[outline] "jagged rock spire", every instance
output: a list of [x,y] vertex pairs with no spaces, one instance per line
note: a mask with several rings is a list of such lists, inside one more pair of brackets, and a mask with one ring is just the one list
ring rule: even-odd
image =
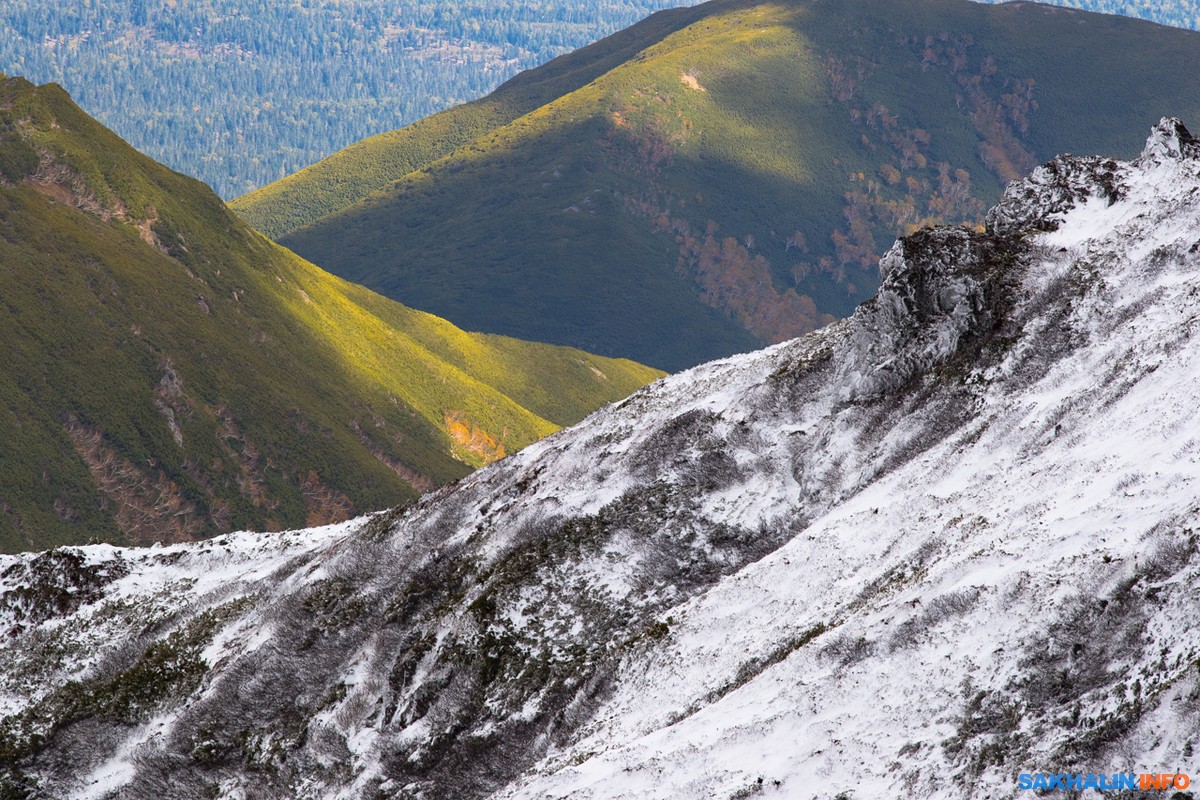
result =
[[[1062,155],[1034,170],[1030,176],[1009,184],[1000,203],[988,212],[987,221],[989,232],[1000,235],[1031,230],[1055,230],[1064,214],[1089,197],[1104,198],[1110,205],[1121,199],[1125,191],[1125,174],[1130,165],[1108,158]],[[1163,117],[1152,129],[1141,154],[1131,165],[1144,169],[1157,165],[1195,161],[1200,167],[1200,143],[1177,117]]]
[[1153,163],[1164,163],[1169,160],[1176,161],[1200,159],[1200,143],[1179,119],[1174,117],[1163,117],[1152,129],[1137,163],[1143,166],[1147,166]]

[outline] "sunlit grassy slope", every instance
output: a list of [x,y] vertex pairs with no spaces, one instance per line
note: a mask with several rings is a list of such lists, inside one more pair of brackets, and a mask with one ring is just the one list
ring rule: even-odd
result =
[[192,538],[234,528],[295,527],[399,503],[550,433],[657,377],[658,372],[631,362],[596,357],[581,351],[470,333],[334,277],[264,238],[227,210],[206,186],[154,164],[80,111],[60,88],[0,77],[0,349],[0,548],[8,550],[98,539],[117,541]]
[[720,0],[702,6],[661,13],[621,34],[515,79],[490,97],[367,142],[235,203],[236,210],[298,252],[337,273],[469,328],[575,345],[672,369],[801,333],[849,311],[877,285],[876,259],[896,235],[930,222],[976,223],[1007,181],[1065,150],[1132,156],[1151,124],[1165,113],[1200,119],[1193,65],[1200,62],[1200,35],[1137,21],[1027,3],[987,6],[960,0],[757,1]]
[[537,69],[521,73],[484,98],[436,114],[399,130],[383,133],[354,144],[293,175],[232,201],[230,205],[267,236],[279,238],[330,213],[341,211],[373,191],[384,187],[398,176],[427,165],[474,139],[590,82],[689,21],[700,17],[692,8],[657,13],[645,21],[598,43],[561,57]]

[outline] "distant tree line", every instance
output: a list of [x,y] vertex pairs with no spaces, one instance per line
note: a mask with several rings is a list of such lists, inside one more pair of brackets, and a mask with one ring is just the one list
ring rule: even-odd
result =
[[227,199],[278,179],[366,136],[400,127],[443,108],[481,96],[512,75],[627,26],[659,9],[688,3],[677,0],[612,0],[582,4],[567,0],[298,0],[191,0],[182,3],[163,0],[0,0],[0,72],[63,85],[82,106],[141,150],[180,171],[198,176]]
[[[400,127],[443,108],[481,96],[512,75],[627,26],[654,11],[671,6],[695,4],[699,0],[608,0],[592,3],[551,0],[273,0],[0,0],[0,72],[60,83],[89,111],[150,156],[207,182],[228,199],[286,175],[366,136]],[[1200,29],[1200,0],[1057,0],[1061,5],[1143,18],[1175,26]]]
[[[1165,25],[1196,30],[1200,30],[1200,2],[1196,0],[1047,0],[1050,4],[1094,12],[1119,15],[1147,20]],[[1005,2],[1009,0],[982,0],[993,3]]]

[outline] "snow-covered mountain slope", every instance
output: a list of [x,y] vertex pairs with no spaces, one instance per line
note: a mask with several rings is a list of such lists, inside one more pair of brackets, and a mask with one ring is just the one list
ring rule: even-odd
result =
[[212,542],[146,550],[82,548],[0,559],[0,703],[0,796],[64,798],[471,798],[1018,797],[1017,772],[1189,772],[1200,735],[1200,559],[1194,558],[1200,515],[1200,346],[1191,339],[1200,322],[1200,146],[1175,119],[1160,122],[1136,162],[1062,157],[1009,189],[985,231],[926,230],[900,241],[882,261],[883,289],[850,319],[804,338],[673,376],[407,509],[312,532],[229,536]]

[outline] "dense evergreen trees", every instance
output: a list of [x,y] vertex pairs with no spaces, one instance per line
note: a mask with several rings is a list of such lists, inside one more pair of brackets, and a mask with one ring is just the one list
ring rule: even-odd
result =
[[[1095,12],[1120,15],[1147,20],[1170,26],[1200,30],[1200,3],[1195,0],[1050,0],[1052,4]],[[988,2],[1003,2],[1006,0],[984,0]]]

